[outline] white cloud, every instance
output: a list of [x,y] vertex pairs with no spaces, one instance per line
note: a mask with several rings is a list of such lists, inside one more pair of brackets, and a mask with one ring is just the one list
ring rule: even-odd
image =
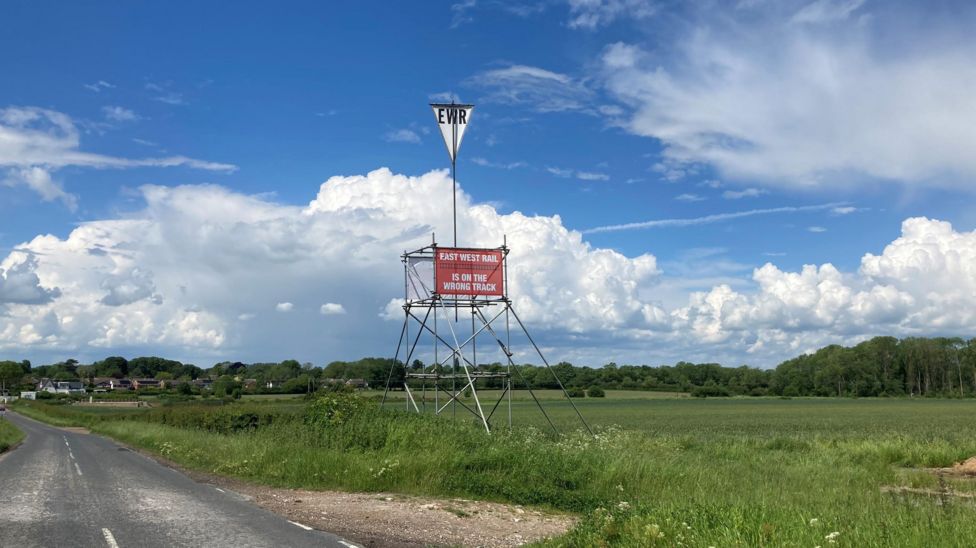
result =
[[293,303],[289,302],[281,302],[276,304],[275,309],[279,312],[290,312],[294,307]]
[[831,215],[839,216],[848,215],[856,212],[869,210],[871,208],[860,208],[852,206],[842,206],[831,209]]
[[[20,245],[2,261],[0,351],[88,358],[114,353],[153,352],[205,364],[234,356],[251,360],[281,359],[285,355],[316,361],[360,357],[394,345],[399,326],[379,317],[398,318],[403,279],[400,252],[430,243],[431,234],[451,233],[450,178],[445,170],[408,178],[383,169],[361,176],[329,178],[306,207],[283,205],[216,186],[142,187],[146,208],[117,218],[83,223],[63,239],[46,234]],[[486,204],[474,203],[462,189],[458,194],[458,226],[461,246],[496,247],[506,235],[510,248],[509,283],[516,310],[554,360],[571,359],[597,365],[609,360],[640,362],[691,359],[767,365],[828,342],[848,342],[877,334],[956,334],[976,330],[976,233],[956,233],[948,223],[923,219],[905,220],[901,236],[877,255],[866,253],[857,272],[843,273],[828,263],[789,273],[769,263],[753,271],[751,280],[736,278],[746,266],[723,259],[721,249],[693,249],[661,270],[653,254],[630,257],[586,243],[581,233],[564,228],[559,217],[502,214]],[[335,295],[342,295],[344,318],[325,329],[306,314],[254,314],[262,310],[295,310],[291,303],[324,302],[318,311],[338,311]],[[677,280],[707,264],[707,289],[691,291]],[[666,227],[715,221],[700,219],[661,220]]]
[[911,218],[903,223],[901,236],[885,248],[881,255],[865,254],[857,273],[844,274],[830,264],[804,266],[800,272],[784,272],[769,263],[754,271],[753,278],[758,287],[754,294],[739,293],[721,285],[708,292],[693,293],[688,306],[674,312],[678,329],[687,329],[707,342],[747,346],[756,354],[786,355],[811,350],[829,342],[849,342],[880,334],[897,336],[970,334],[976,326],[976,233],[958,233],[948,223],[921,218]]
[[722,198],[735,200],[736,199],[756,197],[769,193],[765,190],[756,188],[747,188],[739,191],[727,190],[722,193]]
[[141,118],[134,111],[120,106],[105,106],[101,108],[106,119],[116,122],[126,122],[139,120]]
[[162,85],[150,82],[145,85],[145,89],[158,94],[153,97],[153,100],[167,104],[177,106],[186,104],[183,94],[169,89],[168,85]]
[[677,196],[676,195],[674,199],[678,201],[692,202],[696,202],[705,200],[706,198],[696,194],[689,193],[685,193]]
[[346,310],[342,304],[334,303],[326,303],[320,306],[320,313],[323,315],[342,315],[346,314]]
[[654,5],[648,0],[568,0],[570,11],[570,19],[568,23],[570,28],[592,30],[609,24],[619,18],[627,17],[637,19],[645,19],[653,15],[656,11]]
[[702,225],[755,216],[786,213],[813,212],[827,210],[837,206],[836,202],[809,206],[788,206],[773,208],[756,209],[743,211],[714,214],[692,218],[660,219],[595,227],[583,231],[583,234],[666,227],[681,227]]
[[571,169],[567,169],[555,167],[545,167],[546,171],[560,178],[569,178],[574,177],[580,180],[587,181],[607,181],[611,178],[606,173],[580,171]]
[[815,233],[822,233],[827,231],[828,230],[824,227],[820,226],[810,226],[806,229],[810,232]]
[[576,171],[576,177],[581,180],[588,181],[607,181],[610,179],[609,175],[602,173],[592,172]]
[[[653,51],[636,44],[615,43],[607,47],[602,58],[602,77],[607,89],[630,110],[623,125],[632,133],[658,139],[665,147],[665,156],[675,164],[704,163],[714,167],[725,177],[783,186],[830,186],[870,178],[889,183],[971,187],[976,161],[968,144],[976,141],[976,105],[968,91],[976,87],[976,46],[967,33],[976,18],[972,9],[960,9],[953,19],[932,16],[921,3],[884,10],[881,3],[862,6],[860,1],[822,0],[797,8],[791,2],[745,6],[731,14],[721,8],[713,13],[693,12],[690,23],[667,35],[667,44]],[[665,58],[655,52],[661,48],[674,53]]]
[[155,304],[161,304],[162,298],[155,290],[152,273],[140,270],[137,266],[128,271],[117,274],[110,274],[103,278],[100,287],[108,293],[99,302],[109,306],[121,306],[147,299]]
[[384,134],[384,140],[391,142],[396,142],[416,144],[421,142],[420,136],[413,130],[404,128],[402,129],[392,130]]
[[452,29],[457,27],[464,23],[473,21],[473,17],[470,15],[470,11],[476,6],[476,0],[462,0],[462,1],[451,5],[450,9],[452,13],[452,19],[450,27]]
[[81,151],[79,131],[71,118],[65,114],[55,111],[33,107],[12,107],[0,110],[0,168],[7,168],[5,182],[9,185],[22,184],[37,192],[44,201],[60,200],[70,209],[75,209],[78,196],[66,192],[61,184],[53,179],[51,173],[66,166],[119,169],[141,167],[169,167],[182,166],[212,171],[232,172],[237,169],[235,165],[205,161],[181,156],[134,159],[97,154]]
[[83,87],[92,91],[98,93],[105,89],[112,89],[117,86],[103,80],[96,81],[98,82],[87,84],[83,84]]
[[52,178],[49,171],[40,167],[28,167],[8,170],[6,178],[3,182],[8,186],[25,185],[40,196],[43,201],[49,201],[59,200],[71,211],[75,211],[77,207],[77,196],[65,191],[62,184]]
[[500,162],[493,162],[482,157],[474,157],[470,160],[475,164],[484,167],[489,167],[508,170],[527,167],[527,163],[523,161],[510,162],[506,163]]
[[[345,352],[347,358],[373,353],[384,344],[394,344],[396,327],[378,320],[376,315],[401,294],[403,281],[399,258],[401,251],[429,243],[432,232],[443,235],[451,233],[450,177],[444,170],[409,178],[383,169],[364,176],[330,178],[306,208],[282,205],[215,186],[142,187],[146,208],[117,219],[87,222],[66,237],[40,236],[18,247],[18,254],[29,253],[36,257],[37,286],[61,292],[52,302],[32,305],[9,305],[4,327],[0,327],[0,350],[70,352],[78,357],[135,348],[203,361],[234,355],[270,360],[280,354],[322,360],[325,352]],[[638,297],[639,287],[657,276],[656,259],[650,255],[628,258],[612,250],[590,248],[578,233],[564,228],[559,218],[499,213],[489,205],[473,203],[463,190],[458,193],[458,230],[461,245],[498,246],[506,235],[512,250],[509,280],[520,316],[528,323],[558,332],[579,333],[640,324],[655,308]],[[289,308],[285,303],[316,302],[329,304],[337,293],[344,296],[345,317],[320,338],[307,316],[296,314],[253,315],[256,311]],[[36,345],[20,335],[23,326],[39,324],[43,318],[55,318],[56,330],[45,331]]]
[[846,19],[856,10],[865,3],[865,0],[816,0],[801,8],[790,20],[795,23],[824,23],[833,21]]
[[28,253],[11,253],[0,265],[0,306],[7,303],[30,304],[41,304],[50,302],[60,295],[60,290],[55,287],[50,288],[42,286],[36,271],[37,265],[37,257]]
[[588,112],[592,109],[589,104],[594,96],[593,92],[582,83],[567,75],[532,66],[520,65],[511,65],[507,67],[484,71],[468,79],[466,84],[485,90],[487,94],[482,98],[484,102],[527,106],[539,112],[580,111]]

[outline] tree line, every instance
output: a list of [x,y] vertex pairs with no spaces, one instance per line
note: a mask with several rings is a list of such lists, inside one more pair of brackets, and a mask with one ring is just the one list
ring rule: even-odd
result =
[[[662,366],[606,364],[599,368],[585,367],[562,362],[549,367],[521,363],[512,372],[515,388],[556,389],[561,381],[564,387],[574,389],[592,388],[687,392],[699,396],[747,395],[752,396],[919,396],[970,397],[976,395],[976,338],[911,338],[877,337],[850,347],[834,345],[784,361],[771,370],[747,366],[729,367],[720,364],[680,362]],[[211,379],[226,389],[238,388],[260,392],[306,392],[337,381],[355,379],[375,388],[385,387],[389,378],[396,387],[401,385],[408,371],[419,371],[427,366],[419,359],[407,364],[387,358],[370,357],[352,361],[334,361],[322,367],[291,360],[264,363],[220,362],[207,369],[159,357],[126,358],[114,356],[86,365],[73,359],[35,367],[28,361],[0,361],[0,381],[8,388],[26,388],[31,379],[78,380],[89,383],[97,377],[173,379],[187,381],[203,378]],[[487,372],[509,371],[505,363],[478,364],[477,370]],[[496,388],[501,386],[501,379],[487,379],[481,386]]]

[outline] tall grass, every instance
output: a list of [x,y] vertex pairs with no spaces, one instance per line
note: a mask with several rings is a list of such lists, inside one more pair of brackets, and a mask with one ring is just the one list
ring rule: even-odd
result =
[[24,436],[23,432],[10,422],[4,418],[0,417],[0,454],[6,451],[11,447],[20,442]]
[[[770,546],[967,546],[976,538],[976,512],[968,499],[915,497],[888,493],[880,488],[893,484],[937,489],[938,478],[926,472],[912,472],[908,467],[947,466],[976,453],[976,426],[971,419],[976,405],[965,401],[739,400],[607,402],[583,408],[589,418],[613,417],[630,428],[602,427],[594,438],[576,431],[557,439],[531,427],[487,434],[468,423],[356,405],[329,416],[330,407],[279,417],[257,428],[219,432],[204,426],[101,418],[91,424],[95,430],[156,452],[186,466],[280,486],[458,496],[537,505],[582,513],[581,525],[553,544],[571,546],[611,545]],[[573,422],[557,408],[552,414],[564,429]],[[962,481],[953,485],[959,491],[976,492],[975,486]]]

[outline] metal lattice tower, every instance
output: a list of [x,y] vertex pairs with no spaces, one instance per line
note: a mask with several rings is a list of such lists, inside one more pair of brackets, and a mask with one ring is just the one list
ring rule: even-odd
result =
[[[385,406],[390,390],[403,387],[406,409],[421,413],[428,412],[428,387],[433,391],[433,413],[438,416],[448,410],[456,417],[459,406],[478,420],[487,432],[491,431],[496,413],[504,402],[508,426],[512,427],[512,393],[515,379],[526,389],[552,429],[558,431],[539,399],[513,359],[511,338],[513,325],[521,332],[549,370],[585,428],[592,432],[556,374],[516,313],[511,301],[504,292],[498,296],[446,295],[435,290],[435,257],[439,248],[435,241],[428,246],[401,255],[404,271],[404,321],[381,405]],[[478,340],[487,339],[498,346],[505,357],[504,370],[485,371],[477,365]],[[498,248],[477,251],[501,253],[502,287],[508,288],[507,257],[510,249],[504,244]],[[490,384],[502,390],[493,402],[483,402],[478,390]],[[411,361],[424,350],[434,359],[420,370],[411,370]],[[405,373],[404,378],[394,380],[394,372],[402,354]],[[470,316],[470,332],[462,329],[461,314]],[[467,391],[472,396],[471,406],[460,399]]]

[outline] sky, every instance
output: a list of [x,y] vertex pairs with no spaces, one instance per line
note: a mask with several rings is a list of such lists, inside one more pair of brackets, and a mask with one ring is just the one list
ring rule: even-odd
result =
[[[874,336],[973,336],[976,331],[976,153],[976,44],[971,39],[976,5],[964,2],[883,2],[867,0],[680,2],[589,0],[319,3],[61,2],[11,1],[0,6],[0,153],[0,357],[38,362],[159,354],[205,367],[224,360],[313,362],[393,355],[403,319],[402,251],[449,240],[452,224],[450,162],[428,103],[455,100],[476,105],[457,160],[459,243],[465,247],[511,247],[509,297],[550,362],[664,364],[682,360],[765,367],[828,344],[853,344]],[[539,363],[522,345],[515,358]]]

